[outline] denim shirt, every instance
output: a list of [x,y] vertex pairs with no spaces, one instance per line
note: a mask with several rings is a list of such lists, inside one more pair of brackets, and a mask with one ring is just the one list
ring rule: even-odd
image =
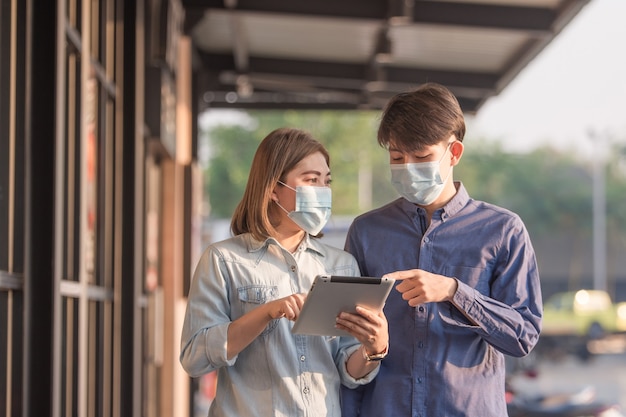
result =
[[342,390],[345,417],[411,416],[416,417],[506,417],[504,354],[519,357],[528,354],[537,342],[541,326],[542,306],[539,277],[534,251],[524,225],[519,217],[506,209],[471,199],[461,183],[456,183],[457,193],[449,203],[434,213],[429,226],[423,209],[402,198],[356,218],[349,230],[346,247],[357,259],[363,275],[380,276],[393,271],[417,268],[457,279],[458,289],[452,302],[425,303],[416,307],[409,306],[398,291],[392,290],[384,309],[389,325],[390,340],[389,355],[382,361],[378,377],[368,386]]
[[352,387],[369,382],[376,375],[378,368],[363,378],[356,380],[348,374],[345,364],[349,356],[360,345],[354,337],[329,337],[291,334],[292,322],[286,319],[272,320],[258,337],[235,357],[227,360],[227,331],[231,322],[264,303],[296,293],[307,293],[315,276],[319,274],[358,276],[359,270],[355,260],[349,253],[326,245],[306,236],[294,255],[283,249],[273,237],[259,243],[249,234],[244,234],[210,245],[202,255],[194,272],[182,331],[180,361],[185,370],[193,377],[218,369],[216,396],[210,408],[209,416],[237,417],[246,416],[340,416],[340,384]]

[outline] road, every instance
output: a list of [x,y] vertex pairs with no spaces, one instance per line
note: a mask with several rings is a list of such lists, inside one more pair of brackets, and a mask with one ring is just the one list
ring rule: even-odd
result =
[[517,391],[531,393],[556,393],[575,392],[589,386],[594,387],[599,400],[620,404],[623,414],[626,410],[626,336],[609,338],[590,347],[590,350],[596,352],[588,361],[583,361],[573,356],[566,356],[558,358],[538,359],[536,367],[537,371],[537,376],[533,378],[521,375],[510,380]]

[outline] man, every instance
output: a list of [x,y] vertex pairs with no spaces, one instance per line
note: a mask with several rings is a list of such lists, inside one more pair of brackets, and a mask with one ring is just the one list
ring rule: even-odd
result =
[[351,226],[346,241],[346,249],[357,258],[362,275],[395,277],[397,291],[392,291],[385,306],[390,338],[388,354],[382,361],[378,376],[369,384],[353,390],[343,389],[343,416],[506,417],[504,355],[519,357],[527,355],[537,342],[541,327],[542,307],[539,277],[534,251],[524,224],[514,212],[470,198],[462,183],[453,181],[453,167],[459,163],[464,150],[465,121],[458,101],[447,88],[430,82],[413,91],[399,94],[392,98],[383,113],[378,133],[378,143],[389,151],[392,183],[402,197],[384,206],[357,217]]

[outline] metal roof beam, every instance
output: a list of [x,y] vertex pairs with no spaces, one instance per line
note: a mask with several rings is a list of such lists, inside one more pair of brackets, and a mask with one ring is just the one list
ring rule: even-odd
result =
[[[276,76],[306,78],[313,80],[323,78],[346,80],[345,86],[355,85],[354,81],[362,82],[369,69],[368,64],[351,64],[336,62],[328,62],[265,58],[249,56],[250,73],[271,73]],[[463,80],[462,84],[476,88],[490,90],[498,78],[498,74],[443,70],[436,70],[424,68],[412,68],[386,65],[384,69],[389,79],[402,83],[413,84],[418,84],[428,81],[435,81],[448,85],[454,84],[461,85],[461,83],[454,83],[454,80]],[[237,72],[232,55],[228,54],[210,54],[199,52],[205,67],[212,73],[217,74],[224,72]],[[334,81],[332,87],[337,87]]]
[[[480,4],[449,1],[422,0],[412,3],[412,23],[448,25],[537,32],[552,32],[559,12],[550,8],[509,5]],[[389,3],[385,0],[320,0],[304,2],[298,1],[266,0],[239,0],[235,8],[229,9],[236,11],[267,13],[289,15],[301,15],[311,17],[326,17],[385,20],[389,18]],[[227,10],[223,0],[183,0],[184,7],[191,13],[198,9],[205,10],[212,9]],[[572,0],[566,3],[567,8],[572,4],[585,4],[589,0]]]
[[418,23],[461,26],[511,30],[518,30],[536,32],[551,32],[553,24],[557,16],[556,11],[548,8],[494,5],[488,4],[462,3],[439,1],[424,1],[415,1],[413,13],[413,22]]
[[[308,16],[349,18],[366,19],[386,19],[388,11],[388,4],[387,0],[326,0],[304,1],[266,0],[238,0],[235,10],[242,11],[278,14],[291,14]],[[183,0],[183,4],[184,8],[189,10],[197,8],[204,9],[227,9],[223,0]]]

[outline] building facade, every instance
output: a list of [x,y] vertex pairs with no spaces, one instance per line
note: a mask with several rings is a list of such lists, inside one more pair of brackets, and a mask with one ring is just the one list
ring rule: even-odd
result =
[[194,219],[198,170],[196,166],[192,58],[190,41],[182,32],[183,11],[179,1],[157,0],[0,0],[0,414],[8,416],[182,416],[190,414],[190,381],[178,366],[179,338],[196,232]]

